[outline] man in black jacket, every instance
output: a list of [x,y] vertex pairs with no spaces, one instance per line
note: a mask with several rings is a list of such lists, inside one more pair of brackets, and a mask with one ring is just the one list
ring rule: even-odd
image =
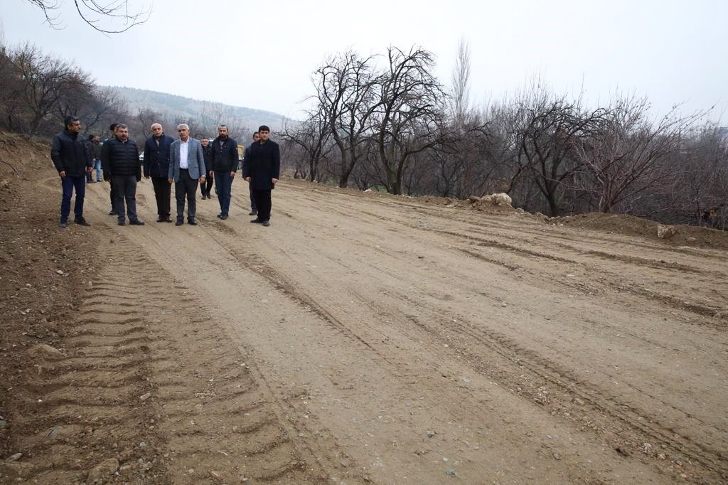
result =
[[258,217],[250,222],[270,226],[270,216],[272,205],[271,192],[279,178],[280,168],[280,153],[278,144],[269,139],[270,130],[268,126],[262,125],[258,131],[260,139],[251,145],[249,159],[244,168],[244,174],[245,180],[249,181],[255,199],[258,212]]
[[[212,147],[208,138],[203,138],[201,141],[203,152],[205,165],[209,171],[211,166]],[[213,185],[214,177],[210,176],[206,178],[205,183],[200,183],[200,188],[202,199],[211,199],[211,190]]]
[[89,225],[83,216],[83,208],[85,193],[86,174],[91,172],[92,164],[90,156],[83,140],[79,135],[81,125],[78,118],[70,116],[65,118],[65,130],[54,136],[51,149],[51,159],[60,176],[62,185],[62,197],[60,213],[60,228],[66,228],[70,211],[70,201],[75,187],[76,196],[74,208],[75,222],[80,225],[85,226]]
[[169,166],[170,146],[174,140],[173,138],[164,134],[162,125],[158,123],[151,124],[152,136],[145,141],[144,152],[144,177],[152,179],[158,212],[158,217],[157,222],[172,222],[170,215],[170,207],[171,187],[168,182],[167,177]]
[[214,175],[218,193],[218,198],[221,210],[217,217],[224,220],[228,218],[231,195],[232,182],[238,168],[238,157],[237,144],[235,140],[229,137],[228,133],[228,129],[226,125],[219,125],[218,130],[218,136],[212,141],[211,158],[211,168],[208,168],[210,177]]
[[141,180],[141,166],[137,144],[128,138],[128,127],[124,124],[117,124],[115,133],[115,137],[104,143],[101,154],[104,176],[106,180],[107,174],[113,185],[115,198],[114,209],[118,212],[118,225],[125,225],[125,214],[124,205],[126,201],[126,211],[131,225],[144,225],[138,218],[136,211],[136,183]]
[[[249,193],[251,208],[249,215],[258,215],[257,207],[253,193],[252,189],[250,187],[250,182],[248,182],[249,187]],[[251,145],[246,148],[244,153],[243,166],[243,172],[245,172],[245,168],[250,156]],[[260,137],[257,131],[253,133],[253,143],[259,142]]]

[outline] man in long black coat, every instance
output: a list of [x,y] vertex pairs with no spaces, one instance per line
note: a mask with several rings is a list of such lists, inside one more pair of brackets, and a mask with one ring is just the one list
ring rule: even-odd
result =
[[280,152],[278,144],[269,139],[270,131],[268,126],[263,125],[258,130],[259,140],[250,146],[249,160],[244,166],[244,178],[249,182],[258,211],[257,218],[250,222],[270,226],[270,217],[272,205],[271,192],[280,177]]
[[170,215],[170,207],[171,187],[167,179],[170,155],[170,147],[174,139],[164,133],[162,125],[158,123],[151,124],[152,136],[145,141],[144,152],[144,175],[146,179],[151,177],[153,185],[158,212],[158,217],[157,222],[172,222]]

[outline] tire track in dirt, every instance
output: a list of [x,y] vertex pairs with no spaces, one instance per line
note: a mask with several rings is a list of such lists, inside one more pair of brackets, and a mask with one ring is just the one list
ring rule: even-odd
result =
[[[470,237],[474,234],[483,236],[482,243],[499,245],[504,237],[512,242],[509,245],[511,250],[527,250],[522,246],[530,246],[535,242],[526,236],[537,236],[545,240],[537,242],[538,246],[562,250],[575,255],[597,256],[607,261],[622,261],[628,267],[635,265],[668,270],[678,269],[693,273],[728,278],[728,274],[711,268],[697,268],[675,262],[667,262],[663,259],[649,259],[638,255],[628,255],[602,250],[606,247],[633,251],[634,247],[648,249],[657,253],[675,253],[682,256],[686,255],[724,260],[724,256],[708,250],[699,250],[691,248],[677,248],[665,245],[642,243],[632,237],[627,245],[623,240],[608,238],[606,234],[598,238],[579,233],[579,242],[586,247],[573,246],[574,238],[560,234],[553,227],[509,216],[507,223],[502,221],[503,217],[497,218],[483,214],[478,214],[477,221],[466,211],[458,211],[459,222],[467,225],[467,233],[449,231],[441,231],[431,225],[425,228],[412,223],[412,218],[381,214],[361,208],[356,213],[367,215],[378,221],[389,222],[396,225],[405,225],[411,228],[444,233],[458,238]],[[419,204],[396,200],[392,201],[368,198],[362,201],[386,207],[407,208],[431,218],[437,218],[451,226],[453,221],[452,215],[442,215],[442,208],[430,207]],[[326,204],[325,209],[347,215],[336,203],[303,196],[319,205]],[[575,260],[537,250],[536,256],[577,263]],[[345,194],[335,194],[358,202],[361,200]],[[493,232],[488,229],[494,229],[498,231],[495,235],[501,239],[493,239]],[[588,249],[589,244],[594,244],[598,249]],[[505,246],[501,249],[510,249]]]
[[[455,214],[460,221],[471,225],[468,229],[496,229],[501,236],[504,232],[518,236],[529,235],[572,242],[575,237],[565,232],[573,230],[566,227],[561,229],[552,224],[546,224],[516,215],[505,216],[472,211],[466,209],[429,205],[403,199],[371,197],[363,197],[342,192],[313,187],[302,186],[295,183],[286,187],[301,193],[300,197],[320,205],[322,198],[329,198],[332,194],[353,201],[367,203],[384,208],[407,209],[430,218],[436,218],[450,224]],[[712,259],[724,262],[725,258],[721,251],[683,246],[674,246],[652,243],[631,237],[626,241],[624,236],[601,233],[593,235],[595,231],[585,228],[579,231],[579,242],[594,244],[599,247],[617,248],[621,250],[635,248],[640,248],[663,253],[673,253],[677,255],[697,256],[702,259]],[[316,194],[323,197],[314,197],[309,194]]]
[[[388,321],[402,321],[401,314],[402,302],[427,314],[422,318],[406,315],[408,320],[427,332],[438,346],[451,347],[455,353],[467,356],[473,368],[496,381],[516,394],[529,399],[583,426],[575,416],[582,416],[589,428],[607,435],[614,448],[623,453],[638,452],[643,443],[659,446],[666,458],[690,463],[690,461],[701,463],[714,472],[716,477],[726,473],[720,448],[712,448],[679,433],[624,401],[611,396],[557,364],[520,345],[505,334],[479,327],[463,316],[433,309],[419,301],[412,300],[408,294],[396,292],[388,285],[380,300],[360,298],[366,305],[375,309],[378,315]],[[693,416],[644,390],[634,389],[687,421],[693,421],[704,429],[712,429],[715,439],[722,434],[722,430]],[[396,307],[383,307],[384,294],[398,303]],[[657,467],[665,464],[657,457],[659,449],[650,456]]]
[[[716,442],[717,447],[708,446],[661,423],[659,418],[649,415],[625,401],[610,395],[561,366],[520,345],[505,334],[477,325],[464,316],[426,307],[427,318],[417,318],[407,314],[408,320],[431,336],[434,341],[444,344],[463,355],[476,370],[493,379],[511,391],[581,425],[605,435],[614,448],[626,453],[639,450],[643,443],[651,443],[649,455],[657,467],[665,463],[658,459],[658,447],[672,459],[688,463],[697,462],[714,472],[713,480],[728,478],[728,464],[723,458],[723,447]],[[667,402],[647,394],[652,400],[680,415],[686,420],[714,430],[714,439],[722,435],[722,430],[691,415]],[[423,310],[423,305],[402,292],[395,297]],[[380,314],[395,316],[392,308],[380,307]],[[615,426],[615,422],[622,422],[627,429]],[[378,302],[369,302],[376,307]],[[641,393],[646,393],[641,389],[636,390]]]
[[[589,384],[564,368],[528,349],[519,345],[512,339],[501,333],[479,327],[462,316],[436,310],[387,285],[383,290],[382,298],[378,300],[359,297],[370,307],[374,307],[382,318],[401,321],[402,302],[408,302],[407,306],[429,314],[422,319],[407,315],[408,320],[427,332],[438,345],[453,347],[455,351],[467,356],[477,370],[492,378],[508,389],[518,389],[517,393],[551,409],[566,417],[582,414],[599,423],[602,431],[615,427],[615,422],[622,422],[628,427],[611,440],[615,447],[627,452],[625,443],[629,443],[629,449],[637,450],[642,443],[651,442],[671,451],[673,458],[685,461],[690,459],[703,464],[718,474],[727,472],[721,461],[721,449],[707,447],[691,438],[679,434],[643,412]],[[721,436],[722,430],[693,416],[644,390],[634,390],[649,397],[653,402],[672,410],[683,419],[713,430],[715,436]],[[397,302],[397,307],[385,308],[382,303],[385,295]],[[461,341],[456,346],[449,335],[465,336],[466,342]],[[591,407],[591,412],[583,413],[585,407]],[[394,280],[398,276],[391,272],[390,277]],[[549,394],[548,387],[552,387],[548,400],[544,397]],[[581,403],[577,406],[573,404],[575,399]],[[531,382],[528,388],[523,384]],[[675,442],[671,441],[674,432]]]
[[[526,367],[536,380],[554,387],[563,389],[564,402],[571,402],[575,396],[584,406],[591,407],[593,416],[607,415],[611,417],[602,422],[618,429],[624,423],[633,435],[628,432],[623,434],[630,439],[632,448],[637,449],[641,443],[651,443],[650,448],[656,443],[663,446],[682,461],[701,463],[713,472],[713,479],[725,479],[728,473],[723,458],[724,433],[722,429],[672,405],[646,390],[633,387],[635,391],[645,395],[658,406],[664,406],[665,410],[680,416],[681,421],[690,422],[712,432],[713,437],[704,442],[695,439],[675,429],[669,419],[662,423],[661,417],[652,417],[642,409],[631,406],[628,401],[617,399],[596,387],[587,385],[583,396],[576,393],[569,394],[570,389],[579,389],[586,381],[568,373],[568,368],[561,367],[522,346],[516,345],[510,337],[486,329],[485,334],[479,334],[476,326],[469,330],[461,325],[452,325],[444,315],[438,315],[442,320],[438,328],[430,331],[437,340],[443,342],[443,335],[451,332],[469,337],[480,346],[485,347],[481,352],[471,355],[472,359],[495,352],[494,346],[504,349],[502,357],[511,359],[508,365],[510,378],[503,380],[504,385],[512,385],[517,382],[516,375],[523,355]],[[720,271],[706,271],[685,265],[666,263],[662,261],[618,255],[616,259],[627,267],[643,267],[660,270],[673,275],[682,271],[696,274],[723,277],[725,273]],[[327,212],[332,212],[338,216],[351,217],[353,209],[358,214],[365,214],[379,221],[383,220],[401,226],[423,230],[419,225],[398,217],[388,219],[378,214],[368,213],[359,206],[354,209],[350,206],[330,204],[318,209]],[[686,310],[702,316],[712,317],[720,308],[694,305],[649,292],[636,294],[681,310]],[[531,269],[534,257],[544,260],[555,260],[551,254],[541,254],[537,251],[522,251],[517,245],[507,244],[502,249],[518,254],[523,254],[524,260],[531,259]],[[610,252],[587,251],[571,246],[572,250],[581,255],[612,261]],[[594,274],[603,267],[565,258],[559,258],[558,262],[583,266]],[[408,301],[407,294],[399,293],[394,298],[398,306],[390,312],[380,311],[381,315],[395,316],[401,309],[403,301]],[[616,289],[623,290],[620,275],[608,273],[605,279]],[[494,258],[483,258],[511,270],[521,269]],[[446,236],[468,239],[468,235],[453,231],[444,231]],[[724,329],[720,322],[697,320],[703,324]],[[554,272],[545,270],[533,275],[551,274],[551,284],[562,284],[553,280]],[[391,251],[370,248],[370,250],[392,257]],[[422,302],[409,301],[411,306],[421,308]],[[489,361],[480,367],[481,371],[488,370]],[[377,301],[370,299],[367,304],[377,307]],[[535,399],[540,396],[535,392],[530,396]],[[388,267],[390,262],[385,262],[380,267]],[[356,240],[350,239],[351,244],[356,244]],[[398,275],[391,273],[392,280]],[[361,231],[366,232],[366,224]],[[475,255],[475,251],[465,249]],[[460,251],[465,248],[452,248]],[[676,438],[672,442],[673,432]],[[496,245],[501,242],[495,240]]]
[[[424,229],[411,221],[386,217],[360,209],[359,214],[367,215],[379,221],[385,221],[412,229],[441,234],[448,237],[471,242],[479,247],[493,247],[526,259],[539,258],[543,260],[568,264],[583,268],[591,274],[606,275],[610,278],[602,278],[613,289],[622,292],[628,292],[641,299],[646,299],[680,310],[688,311],[703,317],[713,317],[726,309],[720,306],[711,306],[702,304],[644,288],[638,282],[627,280],[628,274],[623,272],[619,274],[610,269],[575,259],[526,248],[530,243],[521,239],[514,239],[515,243],[507,243],[497,239],[480,237],[471,235],[481,233],[481,229],[473,229],[471,234],[431,228]],[[639,266],[665,271],[667,275],[679,271],[708,277],[725,279],[728,285],[728,279],[723,272],[700,269],[677,263],[670,263],[640,257],[619,255],[602,251],[585,250],[564,244],[556,244],[560,249],[583,256],[595,256],[607,261],[622,263],[616,270],[632,269]],[[521,269],[527,266],[505,262],[497,258],[480,253],[467,248],[455,247],[455,249],[488,262],[502,266],[510,270]],[[575,288],[568,280],[555,280],[552,274],[529,271],[533,276],[553,284],[560,284],[571,288]],[[725,323],[718,321],[706,321],[703,323],[725,328]],[[343,208],[332,207],[330,211],[345,215],[349,215]],[[575,289],[582,290],[585,283],[579,283]],[[590,278],[589,285],[594,286],[596,281]]]
[[[312,311],[322,319],[343,334],[362,345],[376,354],[383,360],[390,363],[388,357],[382,354],[367,341],[353,331],[316,301],[286,281],[288,280],[270,265],[263,262],[261,256],[254,253],[247,248],[232,244],[220,238],[218,242],[229,252],[235,256],[239,264],[263,277],[272,284],[274,288],[284,293],[303,307],[305,311]],[[214,222],[213,227],[222,233],[231,236],[237,234],[235,230],[220,222]]]
[[89,470],[105,459],[118,459],[120,477],[156,483],[215,483],[248,480],[290,483],[313,483],[328,480],[316,458],[300,451],[290,434],[295,429],[278,417],[278,405],[253,371],[254,365],[207,316],[193,295],[137,250],[127,238],[105,231],[104,237],[111,237],[115,242],[104,252],[109,262],[98,277],[99,283],[91,287],[73,322],[68,322],[64,357],[38,365],[38,375],[20,398],[37,402],[37,413],[17,423],[37,432],[20,437],[23,462],[8,464],[14,477],[46,483],[72,483],[86,481]]

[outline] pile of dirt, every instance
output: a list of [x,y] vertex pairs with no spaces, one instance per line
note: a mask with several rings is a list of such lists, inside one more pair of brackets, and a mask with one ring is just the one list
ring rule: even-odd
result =
[[494,196],[500,196],[506,194],[494,194],[481,197],[473,196],[464,199],[456,199],[447,197],[427,196],[423,196],[415,198],[418,203],[448,207],[453,207],[462,209],[473,210],[490,214],[499,214],[508,215],[518,211],[511,206],[510,197],[506,196],[507,200],[495,197]]
[[633,235],[655,240],[659,239],[670,245],[704,247],[722,249],[728,249],[728,232],[702,227],[683,225],[668,226],[673,228],[660,238],[658,228],[666,226],[654,221],[634,216],[621,214],[589,213],[548,219],[549,224],[562,224],[567,226],[620,234]]

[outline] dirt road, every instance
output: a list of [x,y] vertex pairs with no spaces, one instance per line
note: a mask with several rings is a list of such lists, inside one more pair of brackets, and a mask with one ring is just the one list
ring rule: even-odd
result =
[[[438,483],[455,480],[465,483],[664,483],[681,482],[718,483],[728,481],[728,312],[728,262],[726,250],[671,246],[661,241],[545,224],[523,215],[491,215],[404,198],[368,196],[286,180],[275,191],[272,225],[267,228],[248,223],[246,188],[236,179],[230,220],[219,221],[217,200],[198,201],[199,227],[155,223],[154,198],[150,182],[139,185],[140,216],[148,222],[144,227],[118,227],[109,215],[106,184],[89,185],[87,213],[103,264],[72,323],[64,355],[31,397],[46,401],[50,418],[27,423],[28,434],[21,441],[27,456],[18,476],[46,480],[83,479],[67,442],[48,440],[48,429],[80,442],[95,441],[122,445],[108,447],[111,472],[91,471],[120,483],[133,468],[157,483],[321,482]],[[48,177],[39,191],[56,198],[57,180]],[[152,450],[149,459],[137,458],[138,448]]]

